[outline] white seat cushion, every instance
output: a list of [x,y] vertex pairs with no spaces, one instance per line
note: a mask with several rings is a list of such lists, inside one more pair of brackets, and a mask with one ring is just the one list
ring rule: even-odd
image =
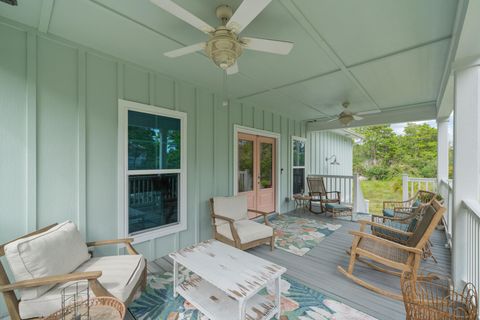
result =
[[[241,220],[234,223],[235,226],[240,239],[241,243],[246,243],[260,239],[270,237],[273,235],[273,229],[272,227],[249,220]],[[231,240],[234,240],[231,232],[229,224],[224,224],[217,227],[217,232]]]
[[[216,215],[222,216],[236,220],[248,219],[248,203],[246,195],[239,195],[232,197],[216,197],[212,200],[214,201],[213,210]],[[215,219],[215,223],[217,226],[229,223],[224,220],[219,219]]]
[[[77,268],[74,272],[102,271],[102,275],[98,281],[114,296],[124,302],[128,299],[134,287],[140,279],[145,266],[145,259],[140,255],[123,255],[121,256],[111,256],[92,258]],[[45,317],[61,309],[61,290],[74,282],[64,284],[59,284],[48,291],[38,298],[28,300],[22,299],[19,304],[19,309],[21,318]],[[87,285],[82,282],[83,288]]]
[[[70,273],[90,258],[87,247],[76,227],[72,222],[68,221],[51,228],[44,232],[25,238],[17,240],[5,246],[5,255],[16,281],[29,280],[42,277],[65,274]],[[21,297],[25,299],[33,299],[41,296],[53,286],[49,285],[41,286],[21,290]]]

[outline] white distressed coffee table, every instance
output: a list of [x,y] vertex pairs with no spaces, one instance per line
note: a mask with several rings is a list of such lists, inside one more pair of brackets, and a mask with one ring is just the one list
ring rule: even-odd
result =
[[[275,315],[280,318],[281,306],[280,302],[281,294],[280,287],[282,274],[286,272],[286,268],[278,265],[215,240],[208,240],[193,246],[182,249],[168,255],[174,260],[174,297],[179,294],[193,305],[206,316],[212,320],[247,319],[270,319]],[[275,282],[275,297],[274,302],[259,294],[257,294],[271,282]],[[195,274],[181,283],[178,283],[178,270],[180,264]]]

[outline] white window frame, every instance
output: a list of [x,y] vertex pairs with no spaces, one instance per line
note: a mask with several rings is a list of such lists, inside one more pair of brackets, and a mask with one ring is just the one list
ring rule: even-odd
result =
[[[292,199],[293,199],[293,195],[294,169],[304,169],[304,193],[306,193],[307,189],[307,185],[306,181],[307,173],[306,169],[307,167],[307,139],[302,137],[296,136],[292,136],[291,141],[290,154],[291,152],[291,165],[290,180],[291,182],[289,187],[291,191],[290,194]],[[299,141],[304,143],[305,145],[304,165],[302,166],[294,166],[294,145],[295,141]]]
[[[186,113],[155,106],[119,99],[118,106],[118,233],[119,237],[134,237],[134,243],[139,243],[183,231],[187,229],[187,115]],[[139,170],[128,170],[128,110],[179,119],[181,128],[180,132],[181,136],[180,141],[180,169]],[[128,233],[128,173],[155,174],[180,173],[179,184],[179,210],[178,215],[179,219],[178,223],[168,225],[133,234]]]

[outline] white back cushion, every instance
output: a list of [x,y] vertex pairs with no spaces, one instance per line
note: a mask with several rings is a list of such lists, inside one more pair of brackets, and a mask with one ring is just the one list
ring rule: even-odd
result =
[[[215,214],[233,219],[237,221],[239,220],[248,219],[248,211],[247,198],[244,194],[232,197],[214,197],[214,212]],[[227,223],[225,220],[215,219],[215,225],[221,225]]]
[[[74,270],[84,262],[90,258],[87,247],[76,227],[72,222],[67,221],[39,234],[15,241],[5,246],[5,255],[16,281],[28,280],[42,277],[58,275],[69,273]],[[39,297],[53,286],[53,285],[23,289],[21,292],[22,299],[33,299]]]

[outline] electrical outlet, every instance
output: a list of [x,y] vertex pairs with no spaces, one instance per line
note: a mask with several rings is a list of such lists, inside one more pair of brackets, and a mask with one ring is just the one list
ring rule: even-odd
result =
[[285,202],[288,202],[286,203],[290,202],[290,198],[289,197],[285,197]]

